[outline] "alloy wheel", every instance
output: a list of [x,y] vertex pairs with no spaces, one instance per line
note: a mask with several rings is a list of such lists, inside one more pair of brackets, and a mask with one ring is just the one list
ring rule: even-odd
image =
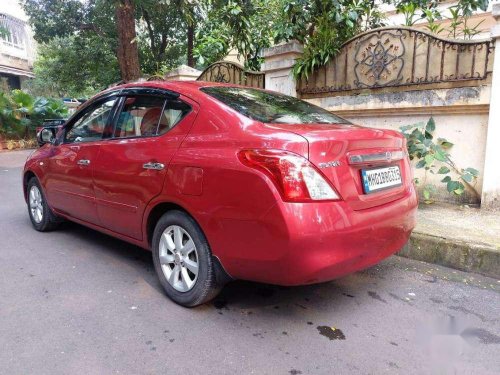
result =
[[164,230],[160,239],[159,248],[159,256],[161,268],[169,284],[176,290],[180,292],[187,292],[193,288],[197,279],[199,267],[199,260],[197,250],[194,242],[188,232],[180,226],[176,225],[171,225]]
[[29,205],[31,214],[34,221],[38,224],[43,221],[43,198],[41,192],[37,186],[32,186],[29,193]]

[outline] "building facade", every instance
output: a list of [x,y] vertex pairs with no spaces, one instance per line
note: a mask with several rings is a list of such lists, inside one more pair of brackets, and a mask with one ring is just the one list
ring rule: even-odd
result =
[[31,30],[27,22],[27,18],[17,0],[2,0],[0,3],[0,90],[13,89],[17,89],[22,88],[25,81],[33,76],[33,64],[35,56],[35,45]]

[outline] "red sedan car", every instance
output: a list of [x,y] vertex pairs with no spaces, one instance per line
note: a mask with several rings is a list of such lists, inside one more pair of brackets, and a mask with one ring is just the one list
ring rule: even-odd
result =
[[45,144],[30,156],[24,168],[23,188],[32,224],[37,231],[53,230],[62,219],[70,220],[151,250],[159,280],[170,298],[181,305],[194,306],[212,299],[229,279],[242,279],[282,285],[297,285],[324,282],[372,265],[389,256],[404,246],[414,226],[417,201],[403,136],[398,132],[360,127],[309,103],[273,92],[240,86],[200,82],[147,82],[116,87],[99,94],[84,104],[66,123],[54,139],[41,139]]

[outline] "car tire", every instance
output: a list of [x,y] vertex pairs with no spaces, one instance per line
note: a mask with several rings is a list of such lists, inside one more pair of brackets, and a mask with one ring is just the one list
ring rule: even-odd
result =
[[184,212],[177,210],[173,210],[164,214],[157,223],[153,234],[152,245],[153,259],[156,272],[163,287],[168,297],[175,302],[186,307],[193,307],[207,302],[214,298],[220,291],[222,286],[217,284],[216,271],[216,266],[207,240],[201,229],[194,219]]
[[48,205],[42,188],[37,178],[33,177],[28,181],[27,188],[27,203],[29,216],[32,224],[35,230],[42,232],[50,231],[56,229],[62,220],[56,215],[53,212]]

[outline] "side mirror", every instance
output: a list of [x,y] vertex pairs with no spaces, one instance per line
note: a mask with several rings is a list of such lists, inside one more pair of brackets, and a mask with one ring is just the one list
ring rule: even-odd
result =
[[39,146],[41,146],[47,143],[49,143],[53,144],[55,140],[55,135],[53,129],[43,128],[38,134],[37,138]]

